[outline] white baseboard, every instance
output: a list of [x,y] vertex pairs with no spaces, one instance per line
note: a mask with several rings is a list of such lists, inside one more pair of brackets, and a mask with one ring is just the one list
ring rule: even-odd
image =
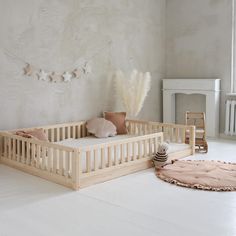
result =
[[236,136],[235,135],[233,136],[223,134],[225,133],[220,133],[220,138],[225,139],[232,140],[236,140]]

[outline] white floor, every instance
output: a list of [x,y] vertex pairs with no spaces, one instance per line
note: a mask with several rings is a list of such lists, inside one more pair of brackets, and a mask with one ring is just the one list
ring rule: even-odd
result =
[[[107,182],[89,187],[76,192],[5,166],[0,164],[0,236],[11,236],[20,235],[41,236],[48,235],[53,236],[70,235],[83,236],[91,235],[114,236],[118,235],[127,236],[142,236],[157,235],[164,236],[168,235],[175,236],[196,236],[212,235],[219,236],[231,236],[236,235],[236,192],[211,192],[187,189],[166,183],[156,178],[152,169],[140,172]],[[194,159],[215,159],[236,162],[236,142],[231,141],[210,141],[209,146],[209,154],[197,154]]]

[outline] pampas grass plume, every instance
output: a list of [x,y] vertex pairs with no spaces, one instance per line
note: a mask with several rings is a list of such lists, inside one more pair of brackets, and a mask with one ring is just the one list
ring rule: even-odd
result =
[[136,70],[132,71],[129,77],[126,77],[122,71],[118,70],[116,73],[116,92],[119,97],[120,97],[128,115],[132,117],[134,116],[134,117],[138,115],[142,108],[146,97],[150,89],[151,83],[151,76],[149,72],[143,73]]

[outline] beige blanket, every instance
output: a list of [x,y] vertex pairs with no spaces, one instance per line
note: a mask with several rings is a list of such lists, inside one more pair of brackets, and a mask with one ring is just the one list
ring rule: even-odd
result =
[[236,191],[236,163],[228,163],[217,161],[203,161],[205,160],[199,161],[190,160],[184,161],[178,161],[176,160],[156,172],[158,177],[163,180],[177,185],[186,187],[206,190],[219,191]]

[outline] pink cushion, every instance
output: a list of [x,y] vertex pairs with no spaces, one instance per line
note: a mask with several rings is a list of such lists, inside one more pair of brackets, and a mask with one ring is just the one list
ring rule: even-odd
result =
[[117,130],[117,134],[127,134],[127,130],[125,121],[126,119],[126,112],[104,112],[104,117],[105,119],[110,121],[115,125]]
[[104,138],[108,137],[115,136],[117,132],[116,131],[116,127],[112,122],[108,121],[103,118],[94,118],[88,121],[87,120],[86,128],[87,128],[89,133],[93,134],[97,137],[100,138]]
[[17,135],[27,138],[33,138],[43,141],[47,141],[47,142],[49,141],[47,137],[42,128],[38,129],[28,130],[25,131],[23,130],[21,131],[17,131],[16,134]]
[[49,141],[47,137],[42,128],[38,129],[36,129],[28,131],[25,132],[30,135],[31,135],[35,138],[42,141]]

